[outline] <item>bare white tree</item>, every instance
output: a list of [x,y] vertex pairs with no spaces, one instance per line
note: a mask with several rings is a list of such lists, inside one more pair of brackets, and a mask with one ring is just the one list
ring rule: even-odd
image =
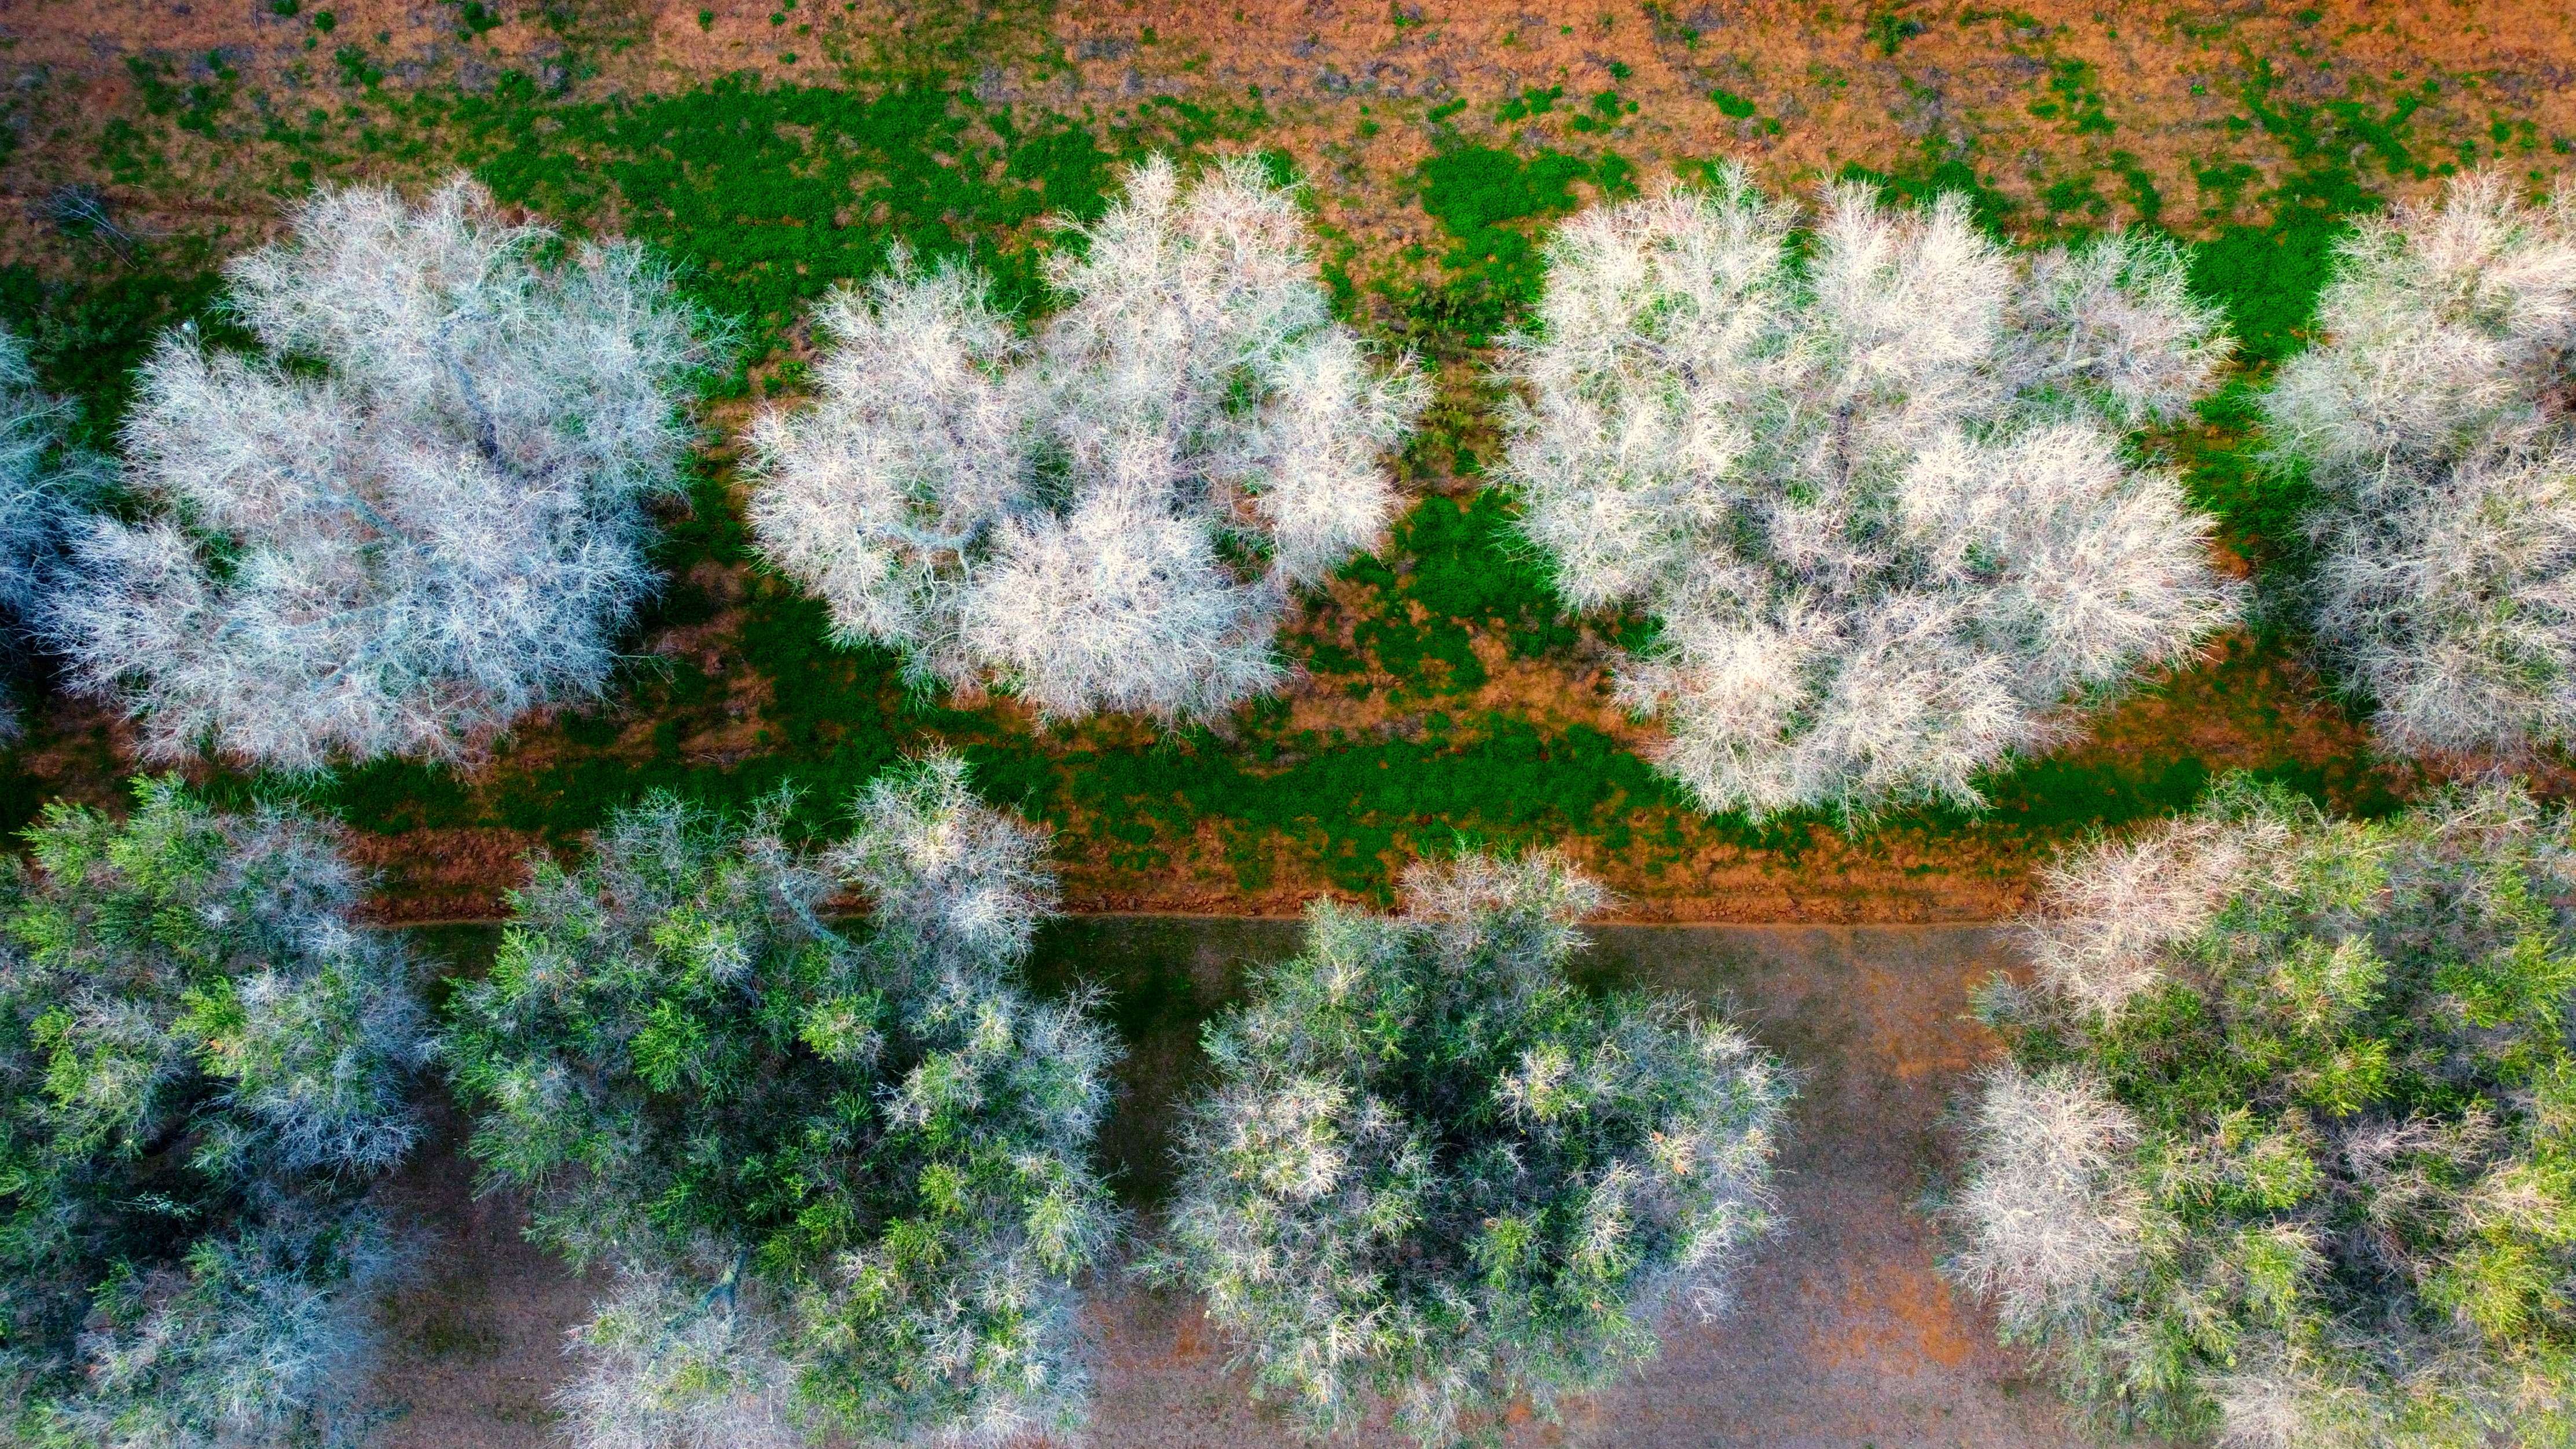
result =
[[[0,629],[0,658],[12,655],[22,642],[19,633],[34,617],[74,518],[105,477],[101,461],[67,446],[64,434],[74,405],[40,390],[23,339],[0,327]],[[14,710],[0,704],[0,741],[15,736],[19,724]]]
[[2539,743],[2566,741],[2576,724],[2576,428],[2576,191],[2562,185],[2546,207],[2523,208],[2502,175],[2457,179],[2440,207],[2400,207],[2392,217],[2365,220],[2342,246],[2336,272],[2320,298],[2318,323],[2328,340],[2286,363],[2266,401],[2278,463],[2314,485],[2312,625],[2325,664],[2377,705],[2381,736],[2405,751],[2486,749],[2516,755]]
[[1950,1266],[1965,1287],[1996,1304],[2007,1337],[2037,1336],[2059,1319],[2088,1308],[2139,1257],[2146,1196],[2119,1174],[2140,1133],[2132,1115],[2108,1097],[2098,1082],[2065,1070],[2034,1077],[2008,1061],[1987,1073],[1965,1133],[1978,1170],[1949,1207],[1965,1241]]
[[917,678],[957,687],[988,679],[1020,694],[1051,718],[1134,710],[1168,721],[1208,717],[1275,686],[1282,674],[1271,643],[1291,585],[1318,579],[1378,534],[1394,497],[1379,454],[1402,440],[1427,395],[1412,367],[1374,368],[1351,330],[1332,321],[1291,191],[1269,184],[1251,159],[1226,159],[1188,183],[1160,156],[1130,171],[1124,200],[1051,259],[1051,280],[1066,302],[1028,341],[990,303],[983,278],[949,266],[925,273],[904,259],[863,291],[837,291],[817,313],[828,343],[812,408],[764,414],[751,433],[760,485],[751,524],[769,560],[826,599],[844,642],[879,642],[907,653]]
[[255,354],[208,351],[189,328],[163,337],[148,363],[124,437],[131,483],[152,509],[140,523],[100,520],[78,541],[79,582],[52,600],[48,620],[89,692],[122,701],[144,719],[147,750],[166,759],[208,747],[235,758],[299,770],[388,753],[435,758],[467,752],[529,707],[603,686],[617,628],[652,584],[641,499],[671,487],[689,432],[678,410],[684,378],[707,357],[692,313],[672,299],[665,274],[633,245],[568,244],[541,225],[508,223],[477,183],[459,177],[414,208],[382,188],[318,193],[296,210],[294,239],[243,256],[228,266],[228,307],[259,341]]
[[1679,187],[1579,216],[1552,239],[1538,326],[1510,343],[1506,373],[1527,395],[1511,405],[1508,475],[1523,497],[1525,535],[1551,559],[1559,592],[1578,609],[1642,606],[1660,623],[1660,639],[1621,667],[1621,697],[1640,712],[1664,712],[1673,734],[1660,762],[1707,808],[1763,813],[1822,804],[1857,813],[1906,798],[1978,802],[1972,776],[2005,755],[2061,736],[2067,706],[2099,698],[2147,666],[2180,658],[2235,609],[2234,590],[2208,562],[2209,521],[2188,508],[2176,477],[2130,458],[2121,431],[2177,412],[2208,387],[2230,348],[2215,313],[2188,296],[2182,256],[2170,243],[2125,233],[2024,258],[1980,233],[1958,196],[1914,212],[1886,208],[1866,185],[1828,188],[1807,258],[1791,242],[1796,210],[1767,200],[1733,167],[1704,190]]

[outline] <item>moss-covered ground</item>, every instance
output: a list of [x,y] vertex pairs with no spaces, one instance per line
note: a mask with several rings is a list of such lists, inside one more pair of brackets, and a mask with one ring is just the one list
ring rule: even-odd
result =
[[[1414,851],[1458,838],[1559,842],[1607,876],[1633,915],[1708,918],[1984,916],[2017,904],[2035,865],[2072,838],[2185,807],[2217,771],[2250,768],[2354,811],[2386,811],[2418,786],[2299,665],[2296,635],[2267,626],[2093,718],[2055,753],[1993,772],[1986,812],[1902,811],[1870,824],[1699,816],[1649,766],[1656,730],[1609,708],[1606,662],[1641,620],[1569,617],[1511,539],[1508,500],[1482,483],[1495,447],[1490,351],[1534,297],[1543,228],[1585,204],[1736,157],[1775,187],[1864,175],[1910,195],[1965,189],[2000,234],[2035,245],[2115,223],[2170,229],[2243,341],[2238,375],[2189,428],[2138,442],[2180,466],[2237,561],[2273,581],[2297,569],[2296,489],[2259,467],[2249,390],[2303,341],[2333,243],[2352,216],[2429,192],[2463,165],[2508,166],[2538,186],[2564,164],[2576,108],[2548,79],[2576,59],[2565,19],[2538,5],[2093,13],[1918,4],[1528,12],[1455,5],[1177,9],[1113,4],[661,6],[582,0],[422,5],[265,0],[228,19],[120,3],[36,5],[10,15],[0,179],[20,204],[0,219],[0,317],[29,336],[46,382],[80,399],[88,440],[111,443],[133,364],[156,330],[190,317],[220,329],[215,268],[276,229],[280,203],[317,181],[423,182],[468,167],[505,200],[573,228],[645,239],[740,345],[708,390],[691,492],[665,509],[668,590],[631,632],[632,661],[608,700],[529,721],[471,770],[376,764],[315,783],[197,770],[242,792],[302,792],[344,816],[387,875],[395,915],[488,912],[522,848],[565,845],[647,787],[736,800],[794,781],[810,828],[829,834],[854,787],[899,753],[943,741],[972,755],[985,790],[1052,824],[1078,905],[1272,911],[1325,888],[1381,898]],[[1292,692],[1178,736],[1118,720],[1042,729],[1011,701],[915,697],[890,656],[832,647],[819,609],[746,553],[733,443],[750,412],[800,388],[808,302],[904,249],[975,258],[1020,306],[1042,309],[1050,216],[1094,214],[1130,158],[1246,150],[1309,183],[1321,269],[1345,317],[1438,370],[1439,399],[1398,471],[1414,502],[1382,546],[1305,600],[1284,646],[1305,672]],[[0,827],[23,822],[50,795],[111,798],[134,765],[118,722],[35,684],[29,738],[0,762]]]

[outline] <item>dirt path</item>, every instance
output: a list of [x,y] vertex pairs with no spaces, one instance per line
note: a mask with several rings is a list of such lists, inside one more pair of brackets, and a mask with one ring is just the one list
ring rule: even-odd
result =
[[[1759,1251],[1739,1282],[1737,1304],[1714,1324],[1669,1324],[1666,1356],[1638,1379],[1571,1408],[1563,1425],[1516,1425],[1512,1445],[1723,1446],[1769,1449],[2034,1449],[2079,1443],[2053,1393],[1995,1345],[1989,1320],[1953,1297],[1934,1271],[1931,1232],[1911,1208],[1944,1150],[1933,1126],[1947,1098],[1991,1043],[1963,1013],[1967,987],[2010,959],[1994,927],[1602,927],[1580,969],[1590,978],[1676,991],[1739,1011],[1760,1040],[1809,1074],[1780,1163],[1788,1232]],[[452,1129],[404,1179],[401,1199],[439,1229],[422,1286],[394,1304],[381,1397],[409,1409],[375,1434],[371,1449],[532,1449],[552,1431],[544,1395],[561,1374],[563,1333],[582,1315],[589,1290],[519,1241],[506,1205],[473,1205]],[[1051,987],[1085,976],[1114,989],[1113,1015],[1131,1050],[1104,1148],[1129,1199],[1148,1216],[1167,1186],[1170,1111],[1199,1071],[1198,1023],[1241,990],[1244,966],[1293,953],[1302,935],[1294,921],[1088,916],[1057,922],[1042,938],[1036,978]],[[1113,1287],[1095,1300],[1098,1386],[1091,1444],[1097,1449],[1294,1445],[1295,1436],[1251,1407],[1211,1328],[1191,1302]],[[461,931],[445,943],[460,956],[476,938]]]

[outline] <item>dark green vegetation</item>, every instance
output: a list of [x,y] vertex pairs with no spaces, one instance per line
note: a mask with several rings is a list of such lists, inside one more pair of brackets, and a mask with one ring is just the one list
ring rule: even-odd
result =
[[[677,262],[687,289],[718,315],[745,320],[752,327],[751,361],[763,360],[802,320],[803,309],[837,282],[872,275],[898,247],[923,260],[965,256],[996,275],[996,302],[1017,309],[1040,291],[1034,243],[1049,215],[1097,216],[1112,166],[1088,125],[1060,116],[1016,117],[1008,107],[985,108],[967,91],[901,84],[871,97],[730,77],[689,95],[546,106],[525,77],[512,77],[490,96],[462,98],[447,119],[463,135],[459,150],[500,197],[558,215],[589,218],[612,207],[628,234],[650,241]],[[1101,127],[1117,155],[1207,138],[1216,121],[1196,107],[1178,106]]]
[[[2576,1387],[2576,1325],[2561,1288],[2576,1261],[2566,1224],[2576,1217],[2576,1061],[2564,1029],[2576,992],[2576,934],[2566,909],[2568,821],[2508,787],[2438,795],[2382,823],[2335,822],[2289,794],[2231,780],[2165,843],[2138,847],[2144,866],[2095,859],[2075,866],[2066,919],[2043,929],[2038,990],[1996,985],[1987,1002],[2017,1069],[1991,1084],[1979,1123],[1978,1183],[1965,1200],[1975,1262],[2012,1262],[2030,1232],[2002,1208],[2049,1217],[2050,1252],[1982,1275],[2002,1300],[2007,1332],[2054,1349],[2076,1395],[2127,1427],[2198,1437],[2262,1404],[2267,1425],[2294,1413],[2299,1443],[2564,1443]],[[2078,1200],[2047,1199],[2031,1168],[2090,1179]],[[2116,892],[2120,919],[2089,915]]]
[[[1502,527],[1509,505],[1492,491],[1427,496],[1282,642],[1316,676],[1323,708],[1250,705],[1226,728],[1161,739],[1115,722],[1036,732],[1006,712],[908,696],[891,656],[830,647],[820,609],[762,573],[745,555],[730,455],[714,430],[688,510],[673,509],[661,558],[675,581],[628,640],[638,659],[606,702],[525,726],[496,762],[468,774],[377,764],[305,790],[365,832],[490,824],[560,837],[592,828],[648,787],[740,805],[790,780],[809,787],[790,830],[836,832],[849,790],[907,750],[946,740],[974,758],[985,789],[1055,824],[1075,880],[1110,896],[1169,871],[1216,893],[1327,883],[1385,898],[1400,860],[1459,831],[1498,842],[1554,838],[1625,855],[1640,885],[1711,849],[1799,855],[1832,823],[1792,817],[1759,827],[1693,816],[1597,713],[1594,649],[1635,621],[1569,619]],[[927,256],[973,256],[1015,297],[1037,297],[1047,214],[1093,215],[1121,162],[1158,146],[1192,152],[1262,146],[1274,121],[1261,98],[1112,100],[1077,115],[979,98],[964,78],[998,46],[991,29],[927,27],[907,54],[850,91],[737,75],[679,94],[587,100],[555,73],[502,72],[485,90],[399,89],[360,51],[339,81],[343,111],[299,117],[204,77],[156,73],[146,108],[177,145],[222,135],[283,165],[282,190],[363,160],[429,178],[454,160],[570,228],[617,226],[663,251],[691,297],[740,326],[739,363],[718,397],[792,395],[801,374],[801,308],[831,285],[875,270],[898,243]],[[1492,393],[1475,377],[1491,338],[1520,322],[1539,282],[1536,244],[1550,223],[1642,179],[1599,133],[1569,134],[1568,115],[1617,120],[1589,93],[1558,89],[1425,116],[1436,153],[1411,176],[1411,196],[1439,238],[1413,255],[1365,261],[1327,230],[1320,248],[1351,320],[1445,365],[1443,390],[1403,468],[1416,488],[1470,485],[1490,449]],[[2249,378],[2300,338],[2340,216],[2376,201],[2352,169],[2391,170],[2406,118],[2275,104],[2260,83],[2247,90],[2248,124],[2309,150],[2274,194],[2214,172],[2203,185],[2275,218],[2200,243],[2196,275],[2248,340]],[[79,265],[68,272],[0,271],[0,316],[29,335],[45,382],[85,400],[85,437],[106,442],[125,400],[127,368],[157,328],[206,313],[221,237],[127,238],[113,214],[65,223]],[[1899,814],[1877,825],[1881,841],[1955,844],[1974,870],[2052,838],[2184,807],[2220,765],[2160,737],[2032,763],[1989,780],[1991,815]],[[2299,493],[2254,465],[2241,389],[2209,405],[2207,427],[2147,443],[2178,456],[2232,544],[2258,560],[2278,552]],[[2386,808],[2367,776],[2327,769],[2287,741],[2278,688],[2245,706],[2251,743],[2228,758],[2351,806]],[[1929,147],[1871,174],[1911,196],[1966,188],[1994,226],[2044,237],[2057,221],[2019,213],[1964,160]],[[0,764],[0,825],[22,822],[104,743],[47,739]],[[166,184],[170,165],[148,128],[117,122],[101,161],[130,184]],[[1541,665],[1561,696],[1535,700],[1492,687],[1496,659]],[[286,786],[218,777],[209,787],[234,796]],[[649,658],[675,627],[689,647]]]

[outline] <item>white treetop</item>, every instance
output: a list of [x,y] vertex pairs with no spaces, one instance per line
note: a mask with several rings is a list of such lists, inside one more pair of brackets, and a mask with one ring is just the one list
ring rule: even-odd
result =
[[71,405],[39,390],[23,338],[0,327],[0,610],[24,619],[32,610],[40,593],[44,559],[59,538],[74,501],[67,493],[61,465],[69,460],[62,456],[63,429],[70,417]]
[[2177,478],[2127,456],[2122,431],[2176,413],[2208,387],[2230,350],[2215,313],[2187,295],[2182,255],[2167,242],[2121,234],[2024,258],[1979,232],[1959,196],[1913,212],[1884,207],[1866,185],[1830,187],[1805,255],[1791,235],[1800,218],[1728,168],[1707,191],[1679,187],[1577,217],[1553,238],[1537,328],[1511,341],[1507,371],[1528,393],[1512,410],[1508,474],[1523,498],[1525,534],[1551,558],[1558,591],[1578,609],[1641,606],[1660,623],[1660,638],[1620,667],[1621,696],[1633,709],[1663,712],[1673,733],[1660,761],[1709,810],[1834,806],[1851,813],[1910,798],[1977,803],[1972,777],[2010,752],[2060,737],[2065,707],[2116,688],[2143,667],[2179,658],[2234,610],[2234,589],[2211,568],[2208,520],[2188,509]]
[[437,758],[468,751],[529,707],[603,686],[617,629],[651,587],[643,496],[671,488],[689,432],[678,410],[681,383],[706,354],[661,271],[632,245],[568,245],[543,226],[506,223],[479,185],[459,177],[414,209],[383,188],[318,193],[296,210],[294,238],[238,258],[227,268],[229,309],[259,340],[256,353],[210,352],[188,328],[164,337],[142,371],[140,397],[123,433],[132,485],[152,509],[140,523],[97,522],[77,546],[81,582],[55,600],[49,618],[87,690],[123,701],[143,718],[147,751],[168,759],[202,748],[294,770],[388,753]]
[[1050,259],[1050,279],[1066,303],[1027,340],[989,303],[985,278],[950,266],[923,273],[904,259],[865,289],[836,291],[817,314],[829,347],[815,369],[819,397],[810,409],[764,414],[751,431],[760,486],[749,512],[766,557],[826,600],[843,642],[877,642],[904,651],[918,677],[960,687],[987,679],[1019,693],[1050,718],[1133,710],[1168,721],[1208,717],[1275,686],[1283,673],[1271,645],[1291,584],[1318,580],[1379,533],[1394,497],[1379,455],[1405,436],[1427,393],[1417,372],[1373,368],[1351,330],[1331,320],[1291,191],[1270,185],[1250,159],[1227,159],[1189,183],[1159,156],[1128,173],[1125,199]]
[[[99,460],[66,447],[63,433],[74,405],[40,391],[23,339],[0,327],[0,622],[0,655],[14,654],[18,631],[36,615],[66,533],[85,498],[102,481]],[[14,711],[0,705],[0,740],[14,735],[18,724]]]
[[2341,248],[2337,271],[2319,299],[2318,325],[2329,340],[2286,363],[2266,403],[2279,461],[2313,483],[2317,502],[2307,521],[2316,547],[2311,620],[2325,664],[2378,705],[2381,736],[2406,751],[2488,749],[2516,755],[2536,743],[2566,741],[2576,725],[2576,425],[2569,419],[2576,344],[2576,191],[2562,187],[2545,208],[2519,207],[2502,176],[2455,180],[2441,208],[2411,207],[2363,222]]

